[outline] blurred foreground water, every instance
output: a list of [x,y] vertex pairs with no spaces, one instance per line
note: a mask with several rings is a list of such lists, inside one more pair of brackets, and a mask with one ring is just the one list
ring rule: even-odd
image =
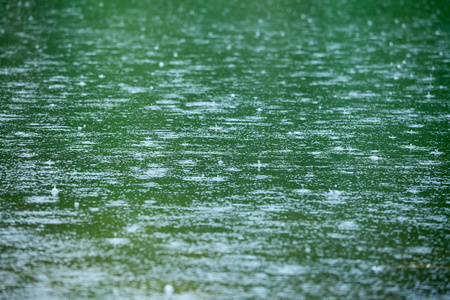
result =
[[449,153],[450,13],[447,1],[268,0],[264,1],[8,1],[0,2],[0,299],[294,299],[352,298],[357,299],[448,299],[450,295],[450,194]]

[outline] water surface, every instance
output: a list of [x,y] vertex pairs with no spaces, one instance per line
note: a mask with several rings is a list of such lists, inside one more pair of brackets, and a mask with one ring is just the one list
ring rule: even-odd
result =
[[[312,299],[335,298],[376,299],[445,299],[450,297],[449,208],[449,89],[450,75],[449,6],[443,1],[164,1],[82,1],[0,1],[0,297],[4,299],[247,299]],[[163,292],[165,285],[173,286],[173,294]]]

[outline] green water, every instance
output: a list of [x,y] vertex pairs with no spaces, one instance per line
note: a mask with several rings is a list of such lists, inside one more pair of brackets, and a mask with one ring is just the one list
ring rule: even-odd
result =
[[450,177],[449,170],[450,4],[446,1],[357,1],[353,0],[263,1],[8,1],[0,0],[0,299],[448,299],[450,295]]

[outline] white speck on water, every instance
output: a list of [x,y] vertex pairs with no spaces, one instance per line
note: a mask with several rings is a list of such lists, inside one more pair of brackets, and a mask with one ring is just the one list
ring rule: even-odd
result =
[[130,243],[130,240],[127,238],[106,238],[106,241],[111,244],[115,246],[120,245],[125,245]]
[[304,251],[305,249],[305,253],[309,254],[311,251],[311,247],[308,245],[306,245]]
[[433,151],[429,153],[435,155],[440,155],[444,153],[442,152],[441,152],[437,149],[436,149]]
[[419,246],[415,247],[410,247],[408,248],[408,252],[412,253],[421,254],[431,254],[432,252],[432,248],[424,246]]
[[74,204],[74,208],[77,209],[79,208],[80,203],[77,201],[75,201]]
[[164,63],[163,62],[159,62],[159,66],[160,68],[164,67]]
[[368,20],[367,23],[368,26],[372,26],[372,24],[373,24],[371,20]]
[[262,110],[262,108],[257,108],[257,112],[261,112]]
[[430,94],[430,92],[428,92],[428,94],[425,96],[427,99],[434,98],[434,96]]
[[178,57],[178,53],[176,52],[174,52],[173,55],[173,57],[176,57],[174,58]]
[[86,86],[86,83],[82,81],[77,84],[80,86]]
[[55,185],[51,191],[51,193],[53,196],[57,196],[59,192],[59,191],[56,187]]
[[132,224],[134,225],[131,225],[125,228],[126,232],[130,233],[134,233],[136,232],[140,229],[140,225],[136,224]]
[[302,189],[297,189],[293,191],[296,192],[298,194],[307,194],[311,193],[311,190],[304,188],[300,188]]
[[258,30],[255,34],[255,37],[258,38],[260,37],[260,33]]
[[378,273],[382,271],[383,271],[384,267],[382,266],[374,266],[371,268],[373,272]]
[[232,98],[236,97],[236,96],[233,92],[231,95]]
[[219,159],[218,163],[219,165],[223,165],[224,162],[220,159]]
[[100,7],[104,7],[104,3],[103,2],[99,2],[98,6]]
[[172,285],[168,284],[164,286],[164,293],[169,296],[169,295],[173,294],[175,289],[174,288]]
[[338,229],[343,230],[355,230],[359,229],[359,225],[354,221],[345,221],[338,225]]
[[340,196],[343,192],[338,190],[329,190],[328,194],[327,192],[328,197],[336,197]]
[[102,74],[101,73],[98,77],[102,79],[106,77]]
[[368,157],[373,161],[377,161],[381,159],[381,158],[375,155]]

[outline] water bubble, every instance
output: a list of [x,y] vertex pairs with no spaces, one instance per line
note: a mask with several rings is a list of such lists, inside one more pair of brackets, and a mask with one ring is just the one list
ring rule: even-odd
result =
[[159,62],[159,67],[162,67],[160,68],[164,67],[164,63],[163,62]]

